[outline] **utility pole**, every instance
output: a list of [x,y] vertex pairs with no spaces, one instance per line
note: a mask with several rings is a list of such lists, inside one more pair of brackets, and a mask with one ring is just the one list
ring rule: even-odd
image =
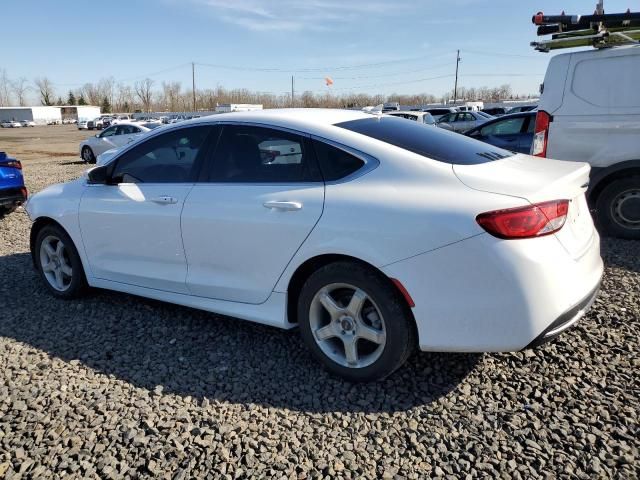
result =
[[459,64],[461,59],[460,56],[460,50],[457,50],[456,69],[455,79],[454,92],[454,106],[457,100],[458,77]]
[[192,84],[193,104],[193,111],[195,112],[197,111],[196,106],[196,99],[195,80],[195,65],[193,61],[192,64]]
[[292,74],[291,79],[291,107],[294,107],[294,94],[295,96],[294,89],[294,77]]

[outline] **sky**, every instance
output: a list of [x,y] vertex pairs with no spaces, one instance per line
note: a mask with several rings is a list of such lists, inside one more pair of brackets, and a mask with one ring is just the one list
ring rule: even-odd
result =
[[[164,81],[180,81],[186,89],[191,86],[191,62],[195,62],[196,88],[241,88],[278,94],[290,92],[292,75],[297,93],[308,90],[318,93],[430,93],[439,96],[453,89],[456,51],[461,49],[460,85],[467,87],[494,86],[510,83],[515,93],[537,93],[551,55],[535,52],[528,44],[538,38],[530,17],[539,10],[549,14],[591,14],[597,0],[206,0],[112,0],[108,2],[69,0],[25,0],[4,2],[0,9],[3,42],[0,48],[0,69],[5,69],[10,78],[46,76],[54,83],[57,94],[65,97],[68,91],[107,76],[129,84],[148,76],[159,86]],[[619,12],[631,7],[638,11],[638,0],[605,0],[606,12]],[[332,87],[325,86],[325,76],[334,80]]]

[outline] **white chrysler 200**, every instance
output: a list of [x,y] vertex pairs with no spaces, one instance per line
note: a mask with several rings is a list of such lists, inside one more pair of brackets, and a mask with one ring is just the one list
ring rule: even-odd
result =
[[49,290],[59,298],[78,297],[88,286],[109,289],[193,307],[283,328],[298,326],[306,344],[329,371],[355,382],[381,379],[401,366],[416,347],[426,351],[513,351],[533,346],[552,338],[576,322],[595,299],[603,270],[598,238],[585,199],[589,170],[588,164],[541,159],[506,151],[466,137],[395,117],[342,110],[295,109],[223,114],[180,123],[145,135],[119,151],[107,165],[94,168],[77,181],[52,186],[31,197],[26,208],[33,222],[30,241],[34,262]]

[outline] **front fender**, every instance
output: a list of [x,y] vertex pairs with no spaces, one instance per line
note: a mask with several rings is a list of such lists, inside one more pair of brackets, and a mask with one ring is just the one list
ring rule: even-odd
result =
[[71,182],[52,185],[30,197],[25,207],[28,215],[35,227],[48,219],[60,225],[72,239],[80,255],[86,273],[89,275],[88,264],[79,226],[79,207],[82,196],[86,188],[86,178],[81,178]]

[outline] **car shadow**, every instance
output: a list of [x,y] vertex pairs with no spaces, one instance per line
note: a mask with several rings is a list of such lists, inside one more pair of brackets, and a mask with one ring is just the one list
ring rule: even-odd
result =
[[22,342],[68,362],[75,360],[94,370],[156,393],[163,392],[200,399],[256,404],[309,412],[395,412],[429,404],[453,390],[477,365],[483,355],[415,353],[404,367],[383,381],[367,384],[353,384],[332,376],[323,370],[303,345],[297,330],[287,331],[129,295],[93,289],[85,299],[67,301],[56,299],[46,290],[32,266],[30,255],[25,253],[0,257],[0,279],[7,279],[0,286],[3,307],[0,311],[0,335]]
[[62,166],[75,165],[83,165],[87,163],[82,160],[78,160],[74,161],[61,162],[58,164]]
[[628,240],[605,237],[601,237],[601,251],[605,264],[610,267],[618,268],[632,272],[640,273],[640,240]]

